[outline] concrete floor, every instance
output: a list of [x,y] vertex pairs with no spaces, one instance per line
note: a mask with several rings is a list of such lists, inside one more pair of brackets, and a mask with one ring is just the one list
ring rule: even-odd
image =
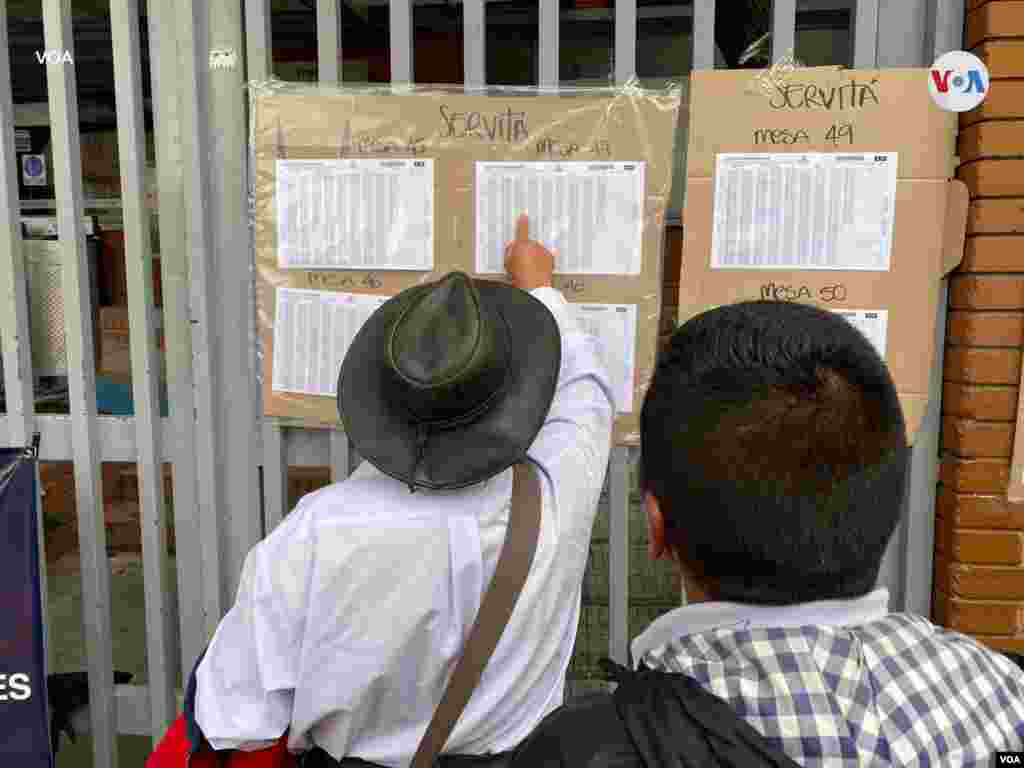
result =
[[[78,554],[76,550],[48,566],[48,673],[87,670],[87,658],[82,629],[82,584]],[[107,560],[111,564],[112,650],[114,668],[133,674],[132,684],[144,684],[147,679],[145,647],[145,625],[144,592],[141,555],[119,554]],[[63,735],[55,768],[94,768],[91,737],[85,734],[78,736],[74,745]],[[149,737],[120,735],[118,739],[119,768],[142,768],[153,746]],[[170,558],[168,580],[170,587],[170,599],[178,599],[174,558]],[[182,686],[179,674],[178,687]]]

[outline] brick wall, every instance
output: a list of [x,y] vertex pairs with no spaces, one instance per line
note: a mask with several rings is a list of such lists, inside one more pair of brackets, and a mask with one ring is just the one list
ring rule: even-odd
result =
[[986,61],[993,82],[986,100],[977,110],[961,115],[958,176],[968,184],[972,198],[964,260],[950,280],[942,410],[942,461],[937,501],[934,617],[939,623],[973,635],[999,649],[1024,653],[1024,505],[1009,505],[1005,498],[1017,409],[1024,330],[1024,78],[1024,62],[1024,0],[968,0],[965,47]]

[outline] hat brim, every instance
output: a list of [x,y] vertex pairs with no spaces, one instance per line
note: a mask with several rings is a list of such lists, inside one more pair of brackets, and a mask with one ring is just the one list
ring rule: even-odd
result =
[[509,363],[506,386],[494,405],[480,419],[450,430],[430,431],[414,477],[410,476],[417,450],[418,428],[403,406],[386,398],[385,365],[387,331],[417,289],[402,292],[380,306],[356,334],[340,369],[337,390],[338,411],[346,432],[359,454],[382,472],[407,484],[426,489],[456,489],[485,481],[523,459],[547,417],[555,391],[561,360],[561,338],[555,318],[543,303],[525,291],[498,282],[474,279],[474,285],[482,302],[502,317],[507,330]]

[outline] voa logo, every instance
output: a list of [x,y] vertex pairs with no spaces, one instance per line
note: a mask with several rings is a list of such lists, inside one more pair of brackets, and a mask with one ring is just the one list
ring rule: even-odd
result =
[[929,91],[936,104],[943,110],[957,112],[968,111],[977,107],[984,99],[987,93],[989,82],[989,74],[986,66],[978,57],[968,52],[954,51],[945,54],[936,60],[929,73]]
[[40,51],[36,50],[35,54],[38,64],[73,63],[70,51],[50,50]]

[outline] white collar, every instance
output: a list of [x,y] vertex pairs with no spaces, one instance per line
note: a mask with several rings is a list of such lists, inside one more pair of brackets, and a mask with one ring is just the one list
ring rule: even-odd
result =
[[645,654],[677,638],[719,628],[733,627],[739,629],[763,627],[836,626],[860,625],[881,618],[889,612],[889,590],[883,586],[861,597],[847,600],[830,600],[779,606],[750,605],[724,602],[705,602],[682,606],[660,616],[631,642],[632,666],[637,667]]

